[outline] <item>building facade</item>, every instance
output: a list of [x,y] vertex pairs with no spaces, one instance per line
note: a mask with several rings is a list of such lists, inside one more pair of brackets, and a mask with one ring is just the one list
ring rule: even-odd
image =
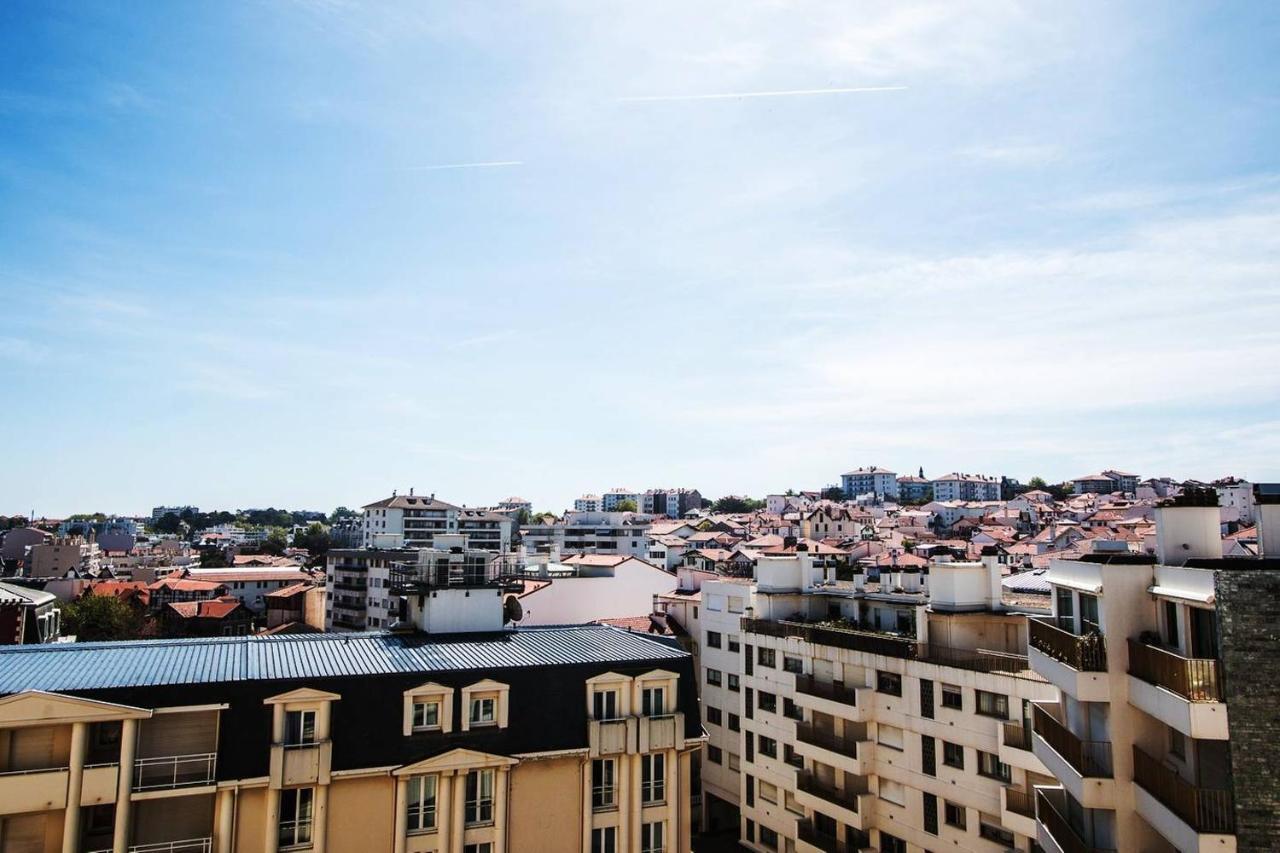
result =
[[406,495],[395,495],[363,507],[364,523],[363,548],[430,547],[435,536],[462,533],[467,539],[467,547],[486,550],[495,553],[510,552],[516,524],[512,517],[484,510],[459,507],[437,499],[434,495],[416,496],[411,492]]
[[841,487],[847,500],[866,494],[874,494],[878,500],[895,499],[900,495],[896,473],[876,466],[856,469],[841,475]]
[[934,501],[998,501],[1002,499],[1001,478],[959,473],[951,473],[931,481],[932,497]]

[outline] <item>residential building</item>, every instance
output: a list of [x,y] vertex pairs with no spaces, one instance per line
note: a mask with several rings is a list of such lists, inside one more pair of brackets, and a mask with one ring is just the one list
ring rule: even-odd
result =
[[579,512],[599,512],[603,511],[603,501],[599,495],[591,494],[586,494],[574,500],[574,511]]
[[49,532],[33,527],[18,527],[0,533],[0,574],[17,574],[20,567],[24,567],[31,547],[51,541],[54,537]]
[[791,555],[758,557],[752,582],[701,579],[697,643],[708,744],[702,771],[704,822],[713,827],[736,815],[740,844],[750,849],[803,851],[957,849],[971,851],[1030,850],[1036,836],[1032,787],[1048,780],[1047,769],[1031,754],[1026,732],[1032,702],[1056,699],[1056,689],[1030,670],[1025,655],[1027,615],[1003,605],[1000,562],[933,561],[925,572],[917,565],[888,566],[875,584],[857,570],[852,581],[837,581],[835,568],[820,565],[799,544]]
[[517,496],[511,496],[498,503],[497,508],[506,513],[513,513],[518,515],[521,512],[531,513],[533,508],[532,502]]
[[[61,635],[61,614],[56,597],[51,593],[10,583],[0,583],[0,645],[53,643],[58,641]],[[0,833],[0,844],[5,838]]]
[[[208,600],[227,595],[230,591],[228,585],[220,581],[196,579],[186,576],[185,572],[172,574],[147,585],[147,605],[154,610],[161,610],[172,603],[194,602]],[[85,591],[90,594],[97,594],[95,586]]]
[[896,473],[876,466],[855,469],[841,475],[841,487],[846,499],[854,499],[861,495],[872,494],[879,500],[899,498],[899,490]]
[[265,595],[266,607],[266,629],[271,630],[283,629],[324,631],[326,626],[326,586],[310,582],[300,582]]
[[223,596],[209,600],[173,603],[167,605],[160,611],[159,619],[162,636],[171,638],[184,637],[202,637],[241,636],[253,633],[254,613],[234,596]]
[[89,577],[98,575],[101,563],[101,552],[96,542],[80,536],[54,537],[46,541],[31,545],[27,552],[25,575],[29,577],[38,578]]
[[843,506],[828,506],[816,509],[801,515],[800,528],[801,538],[814,540],[833,539],[838,540],[871,538],[874,534],[874,518],[862,509],[853,510]]
[[198,514],[200,511],[198,507],[192,506],[158,506],[152,509],[151,520],[154,522],[159,520],[170,514],[181,517],[185,513]]
[[1280,623],[1280,485],[1254,487],[1262,557],[1223,559],[1217,491],[1191,488],[1157,505],[1155,555],[1090,555],[1052,561],[1045,577],[1052,589],[1052,617],[1031,620],[1030,661],[1033,668],[1061,690],[1061,700],[1036,703],[1032,750],[1057,781],[1037,789],[1038,840],[1045,851],[1105,850],[1188,851],[1229,850],[1271,851],[1280,835],[1275,768],[1280,765],[1280,740],[1276,736],[1280,667],[1275,651],[1275,626]]
[[313,575],[300,569],[278,568],[198,568],[187,570],[183,575],[189,579],[209,581],[224,585],[230,595],[238,599],[257,615],[264,615],[267,607],[266,596],[271,593],[301,582],[312,581]]
[[602,497],[601,508],[602,512],[614,512],[619,511],[619,506],[625,502],[629,502],[639,511],[641,499],[641,494],[624,488],[615,488],[605,492]]
[[510,552],[515,523],[511,517],[480,509],[470,509],[453,505],[429,496],[415,496],[412,490],[406,495],[396,495],[364,506],[364,548],[429,547],[434,537],[438,535],[461,533],[467,537],[467,547],[502,553]]
[[276,853],[280,851],[399,853],[561,853],[565,852],[690,850],[692,757],[703,745],[691,656],[674,644],[604,625],[503,630],[501,579],[480,574],[459,585],[430,566],[413,566],[395,576],[414,630],[353,635],[295,634],[0,650],[0,837],[5,849],[185,853]]
[[898,477],[898,498],[905,502],[922,502],[932,499],[932,482],[922,476],[908,475]]
[[1099,473],[1086,475],[1082,477],[1076,478],[1072,481],[1074,494],[1109,494],[1113,492],[1121,492],[1127,494],[1132,494],[1136,493],[1139,481],[1139,476],[1135,474],[1108,469]]
[[931,480],[932,499],[939,502],[954,501],[1002,501],[1001,478],[955,472]]
[[1223,522],[1235,522],[1246,526],[1254,523],[1255,515],[1255,504],[1252,483],[1236,477],[1228,477],[1214,482],[1212,486],[1217,492]]
[[637,506],[639,512],[654,515],[665,515],[674,519],[683,518],[689,511],[702,509],[702,494],[696,489],[675,488],[677,489],[650,489],[643,493]]
[[530,524],[521,529],[521,538],[528,553],[545,555],[565,553],[612,554],[646,557],[649,547],[649,530],[652,524],[652,518],[637,513],[617,512],[566,512],[563,522]]
[[519,601],[522,612],[521,625],[552,625],[579,624],[601,620],[641,616],[650,613],[654,595],[670,591],[675,575],[643,559],[618,555],[580,554],[568,557],[558,564],[545,566],[538,575],[528,575],[520,582],[524,589],[509,595]]

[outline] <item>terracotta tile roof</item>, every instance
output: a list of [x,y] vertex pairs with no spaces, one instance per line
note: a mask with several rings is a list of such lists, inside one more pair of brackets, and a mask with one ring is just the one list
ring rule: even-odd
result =
[[223,587],[224,583],[172,576],[153,582],[147,588],[153,591],[165,589],[177,591],[190,591],[211,592]]
[[166,606],[183,618],[201,618],[222,619],[245,607],[236,597],[225,596],[215,599],[203,601],[170,603]]

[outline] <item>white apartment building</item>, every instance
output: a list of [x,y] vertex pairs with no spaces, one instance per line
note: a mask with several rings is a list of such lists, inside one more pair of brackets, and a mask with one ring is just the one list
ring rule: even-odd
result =
[[363,543],[365,548],[429,548],[435,536],[459,533],[465,535],[467,547],[503,554],[511,550],[515,522],[511,517],[482,509],[470,509],[456,506],[430,496],[416,496],[411,489],[408,495],[394,495],[363,507]]
[[1222,559],[1217,496],[1213,489],[1190,489],[1156,508],[1156,555],[1092,556],[1052,562],[1046,577],[1052,587],[1053,615],[1030,623],[1031,666],[1061,690],[1060,701],[1036,703],[1032,752],[1051,770],[1056,782],[1037,788],[1038,840],[1044,850],[1059,853],[1081,850],[1204,851],[1273,850],[1280,833],[1275,767],[1279,766],[1280,668],[1275,638],[1280,606],[1280,485],[1255,487],[1263,558]]
[[1132,473],[1119,471],[1112,469],[1108,469],[1101,472],[1076,478],[1072,481],[1074,494],[1108,494],[1112,492],[1122,492],[1126,494],[1136,494],[1140,476]]
[[646,559],[650,543],[649,532],[653,519],[640,514],[623,512],[572,512],[566,514],[563,522],[551,524],[531,524],[521,530],[522,543],[530,556],[574,553],[627,555]]
[[619,505],[626,501],[630,501],[639,510],[642,497],[641,493],[636,492],[623,488],[615,488],[605,492],[602,497],[601,510],[605,512],[613,512],[618,510]]
[[[704,724],[709,736],[702,769],[704,825],[714,828],[738,816],[739,844],[756,851],[936,850],[995,851],[1030,850],[1036,834],[1032,787],[1050,781],[1047,768],[1030,752],[1027,728],[1033,702],[1054,701],[1058,691],[1029,669],[1025,655],[1027,617],[1002,606],[999,563],[931,562],[927,575],[912,566],[885,573],[882,584],[838,580],[802,551],[793,556],[759,558],[753,582],[701,580],[694,630],[703,691]],[[678,593],[665,600],[669,616],[677,611]]]
[[1222,521],[1235,521],[1245,525],[1253,524],[1255,516],[1255,504],[1252,484],[1239,478],[1229,477],[1215,482],[1213,486],[1218,496]]
[[932,496],[934,501],[997,501],[1001,499],[1001,478],[955,472],[931,480]]
[[603,504],[602,499],[599,495],[593,494],[585,494],[574,500],[574,511],[579,512],[599,512],[603,511]]
[[877,499],[897,498],[900,494],[896,473],[876,466],[870,466],[863,468],[858,468],[841,475],[841,487],[846,498],[852,499],[865,494],[874,494]]
[[688,511],[702,509],[702,495],[697,489],[675,488],[647,489],[641,496],[637,508],[642,514],[663,515],[676,519],[682,518]]

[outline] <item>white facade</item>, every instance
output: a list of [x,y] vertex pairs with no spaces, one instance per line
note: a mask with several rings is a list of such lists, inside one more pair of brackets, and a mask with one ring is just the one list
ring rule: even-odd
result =
[[933,500],[941,502],[950,501],[997,501],[1001,499],[1001,478],[967,474],[952,473],[931,481]]
[[652,613],[654,596],[670,591],[675,581],[674,574],[640,559],[624,558],[612,566],[600,567],[602,571],[563,577],[549,565],[548,570],[553,575],[548,582],[530,584],[531,589],[517,596],[523,611],[522,625],[557,625],[586,623],[599,620],[641,616]]
[[567,513],[562,523],[529,525],[521,531],[523,543],[530,555],[556,553],[613,554],[647,558],[650,542],[649,535],[652,519],[635,513],[614,513],[574,512]]
[[846,498],[852,499],[865,494],[874,494],[877,499],[898,498],[899,490],[896,473],[874,466],[859,468],[841,475],[841,486]]
[[603,511],[603,501],[599,495],[591,494],[586,494],[574,500],[574,510],[577,512],[599,512]]
[[604,493],[602,499],[601,510],[605,512],[611,512],[618,511],[618,506],[625,501],[630,501],[639,511],[641,500],[641,494],[625,489],[613,489]]

